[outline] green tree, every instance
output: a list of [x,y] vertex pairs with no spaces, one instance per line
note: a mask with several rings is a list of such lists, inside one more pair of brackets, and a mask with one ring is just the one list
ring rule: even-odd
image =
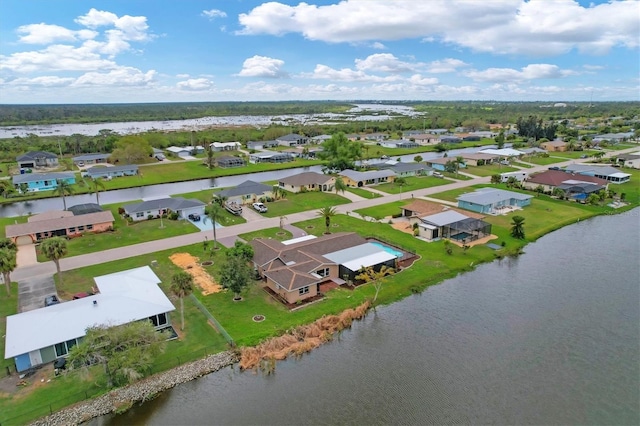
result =
[[335,216],[337,214],[337,210],[333,207],[328,206],[323,208],[318,211],[318,216],[323,217],[325,221],[326,231],[325,233],[328,234],[331,232],[329,230],[331,222],[331,218]]
[[184,330],[184,304],[183,300],[192,293],[194,283],[193,278],[190,274],[185,271],[179,271],[172,276],[170,289],[173,294],[180,299],[181,321],[181,330]]
[[331,139],[327,140],[322,144],[324,150],[318,154],[320,159],[327,161],[326,168],[330,170],[340,170],[350,169],[355,167],[355,161],[362,158],[363,146],[361,142],[353,141],[348,140],[342,131],[333,135]]
[[11,280],[10,275],[15,269],[17,265],[17,254],[16,250],[13,250],[3,246],[0,250],[0,273],[2,274],[4,282],[6,287],[7,293],[10,297],[11,291]]
[[337,176],[339,177],[336,177],[334,188],[336,192],[336,195],[338,195],[338,192],[342,192],[344,195],[344,193],[347,189],[347,186],[342,178],[343,177]]
[[496,136],[495,140],[497,148],[500,149],[504,148],[505,141],[505,137],[504,132],[505,131],[501,130],[498,135],[499,136]]
[[423,161],[423,157],[419,155],[418,155],[414,157],[414,161],[417,163],[421,163]]
[[216,223],[222,214],[222,206],[216,202],[212,202],[207,208],[206,211],[206,215],[203,219],[203,222],[206,224],[207,221],[211,221],[212,225],[213,232],[214,246],[214,250],[218,250],[217,242]]
[[88,328],[85,336],[81,342],[70,350],[68,360],[72,368],[86,368],[90,365],[97,363],[103,366],[108,382],[108,387],[122,385],[139,379],[150,372],[150,368],[158,355],[164,351],[165,343],[164,333],[157,332],[150,321],[137,321],[125,325],[117,326],[99,325]]
[[279,186],[280,185],[274,185],[272,191],[273,197],[277,200],[286,198],[287,192],[284,188]]
[[11,183],[9,180],[0,180],[0,196],[1,196],[5,198],[10,198],[15,192],[15,188]]
[[254,255],[254,250],[252,246],[239,240],[236,240],[233,247],[227,251],[227,255],[237,257],[242,259],[247,262],[252,260]]
[[124,164],[135,164],[145,162],[153,153],[153,149],[147,140],[140,136],[124,136],[117,141],[115,145],[115,149],[110,157],[110,161],[117,162]]
[[213,168],[214,162],[214,152],[212,148],[212,143],[208,143],[206,146],[206,154],[207,156],[206,163],[210,171]]
[[511,236],[517,239],[524,239],[525,237],[524,223],[525,219],[524,217],[515,215],[512,219],[511,228]]
[[93,179],[88,179],[85,181],[89,189],[89,193],[95,193],[96,195],[96,203],[100,205],[99,198],[99,193],[101,190],[105,190],[105,186],[104,181],[100,178],[97,178]]
[[66,256],[68,250],[67,246],[67,242],[65,239],[58,237],[53,237],[45,240],[40,244],[40,251],[44,254],[46,258],[53,261],[56,266],[57,271],[59,278],[60,284],[64,283],[63,282],[63,278],[61,273],[60,264],[60,259]]
[[223,287],[227,288],[234,293],[234,300],[240,300],[240,294],[244,288],[248,285],[251,279],[252,273],[251,269],[243,258],[231,255],[226,257],[226,263],[222,266],[220,276],[220,281]]
[[74,193],[74,189],[68,181],[64,179],[57,179],[57,185],[53,192],[54,195],[58,195],[62,198],[63,202],[64,210],[68,209],[67,208],[66,203],[66,196],[72,195]]
[[400,196],[402,196],[402,193],[403,187],[407,185],[408,184],[407,180],[403,177],[399,177],[394,180],[394,185],[400,187]]
[[366,283],[372,282],[375,289],[375,294],[372,303],[376,301],[379,293],[385,281],[385,277],[394,273],[393,269],[384,265],[377,271],[372,267],[363,268],[359,271],[359,275],[354,276],[357,279],[362,280]]
[[501,183],[501,175],[499,174],[495,174],[491,176],[491,182],[492,184],[496,184]]

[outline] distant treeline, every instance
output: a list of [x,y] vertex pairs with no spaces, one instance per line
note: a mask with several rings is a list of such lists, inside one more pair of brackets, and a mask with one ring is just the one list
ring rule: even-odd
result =
[[[44,124],[89,123],[193,119],[209,116],[250,115],[268,115],[338,113],[345,112],[356,103],[372,103],[372,101],[356,101],[350,102],[322,101],[260,102],[231,102],[112,104],[42,105],[0,105],[0,126],[9,126]],[[377,103],[413,106],[417,111],[426,113],[426,118],[433,119],[435,127],[449,127],[444,125],[440,126],[437,120],[444,120],[444,124],[461,123],[468,120],[480,120],[491,123],[512,123],[522,116],[536,115],[546,120],[579,118],[580,117],[623,117],[627,119],[640,115],[640,102],[567,103],[567,107],[553,107],[554,103],[531,102],[508,102],[470,101],[466,102],[418,101],[380,101]]]

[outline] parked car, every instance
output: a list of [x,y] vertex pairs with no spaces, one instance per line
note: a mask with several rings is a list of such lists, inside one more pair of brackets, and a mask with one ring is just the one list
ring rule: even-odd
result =
[[433,172],[432,176],[438,178],[442,178],[445,176],[442,173],[438,172]]
[[44,303],[45,307],[51,306],[57,304],[61,303],[60,302],[56,295],[52,295],[45,297]]
[[253,208],[257,211],[261,213],[264,213],[268,211],[267,207],[262,203],[260,202],[255,202],[257,203],[253,203]]
[[201,219],[200,215],[195,213],[193,213],[188,215],[188,219],[195,222],[199,222]]

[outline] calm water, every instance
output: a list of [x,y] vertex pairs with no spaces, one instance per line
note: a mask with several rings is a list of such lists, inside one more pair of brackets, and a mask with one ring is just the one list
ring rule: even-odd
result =
[[520,258],[483,265],[472,272],[447,281],[403,301],[377,310],[331,343],[298,360],[279,362],[274,377],[238,371],[230,368],[180,386],[122,416],[96,419],[93,425],[138,424],[276,424],[439,424],[462,423],[491,424],[640,424],[640,355],[639,224],[640,209],[622,215],[599,217],[559,230],[528,246]]

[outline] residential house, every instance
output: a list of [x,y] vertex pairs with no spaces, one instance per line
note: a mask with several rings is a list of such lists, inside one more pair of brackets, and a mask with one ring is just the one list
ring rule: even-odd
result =
[[524,171],[516,171],[512,172],[508,172],[502,173],[500,175],[500,182],[507,182],[512,178],[519,182],[523,182],[528,176],[528,172]]
[[311,142],[315,144],[321,144],[326,141],[332,138],[332,136],[330,135],[325,134],[321,135],[315,136],[311,138]]
[[73,163],[78,166],[83,166],[97,164],[103,164],[107,163],[111,155],[110,153],[91,153],[89,154],[85,154],[73,157]]
[[102,212],[103,208],[99,204],[93,203],[83,203],[85,204],[80,204],[72,206],[67,208],[67,210],[77,216],[92,213]]
[[166,159],[166,157],[163,150],[158,148],[152,147],[152,156],[159,161],[162,161]]
[[439,139],[440,143],[458,143],[462,142],[462,139],[460,137],[456,136],[448,135],[450,136],[441,136]]
[[413,135],[407,135],[406,131],[402,139],[407,139],[412,140],[419,144],[424,146],[429,145],[436,145],[439,141],[439,136],[434,134],[426,133],[420,133]]
[[148,266],[142,267],[106,275],[95,277],[94,281],[99,292],[94,295],[6,317],[5,359],[14,359],[17,372],[22,372],[67,356],[72,347],[81,342],[88,328],[98,325],[118,326],[141,320],[151,321],[157,330],[163,330],[171,327],[169,313],[176,309],[158,285],[161,281]]
[[138,165],[121,165],[123,166],[103,167],[91,167],[87,169],[81,173],[83,177],[88,177],[92,179],[102,178],[110,180],[115,177],[134,176],[138,174]]
[[152,199],[146,200],[140,203],[130,204],[123,206],[125,214],[134,221],[139,221],[146,220],[150,217],[156,218],[168,213],[169,211],[178,213],[179,217],[183,219],[187,218],[189,214],[195,214],[203,216],[205,211],[205,203],[196,199],[187,199],[180,197],[163,197],[165,198]]
[[225,168],[229,168],[242,167],[246,165],[245,160],[241,158],[233,156],[221,156],[216,159],[216,163],[218,167]]
[[59,181],[64,181],[69,184],[76,184],[76,178],[74,173],[66,172],[60,172],[58,173],[34,173],[15,175],[12,178],[13,185],[19,190],[21,184],[27,184],[27,192],[36,192],[53,190],[57,188]]
[[214,142],[210,144],[210,149],[215,152],[228,151],[232,151],[241,149],[241,143],[239,142],[228,142],[224,143],[220,142]]
[[397,176],[392,170],[378,170],[361,172],[349,169],[347,169],[340,172],[339,174],[347,186],[359,187],[389,182],[393,182]]
[[389,135],[385,133],[369,133],[364,136],[365,141],[366,140],[380,142],[387,140],[389,137]]
[[59,165],[58,160],[58,156],[54,153],[43,151],[31,151],[17,157],[16,159],[19,168],[33,168],[56,167]]
[[204,153],[204,146],[185,146],[183,147],[171,146],[167,148],[166,147],[166,151],[170,152],[180,157],[189,157],[194,155]]
[[[451,162],[455,163],[457,162],[456,157],[443,157],[439,158],[425,160],[425,163],[430,167],[438,171],[445,171],[447,163]],[[466,164],[464,161],[461,163],[457,166],[461,168],[466,168]]]
[[260,198],[273,197],[273,186],[267,185],[249,180],[245,181],[235,187],[222,190],[213,194],[216,196],[227,197],[227,202],[235,202],[241,204],[257,202]]
[[478,166],[490,164],[499,160],[499,156],[483,153],[460,153],[459,156],[463,158],[466,165],[471,166]]
[[510,148],[504,148],[500,149],[485,149],[478,152],[480,153],[487,154],[496,156],[502,158],[518,158],[524,155],[525,153],[521,151]]
[[619,133],[612,133],[597,135],[592,138],[592,142],[597,143],[604,141],[611,143],[616,144],[623,141],[632,140],[635,138],[634,132],[621,132]]
[[626,154],[622,154],[617,156],[617,160],[618,164],[624,165],[622,166],[636,169],[640,169],[640,152],[636,152],[634,153]]
[[418,235],[428,241],[434,241],[443,238],[453,240],[461,244],[466,244],[491,235],[491,224],[477,218],[470,217],[467,215],[454,210],[449,210],[438,213],[420,217],[418,224]]
[[250,242],[254,250],[253,262],[257,271],[264,280],[267,288],[286,303],[291,304],[320,295],[322,283],[344,284],[346,280],[353,279],[362,268],[372,267],[378,271],[383,265],[393,267],[398,256],[352,232],[340,232],[319,237],[307,236],[283,242],[271,239],[255,239]]
[[533,196],[526,194],[494,188],[487,187],[478,189],[471,193],[466,193],[457,197],[458,203],[458,207],[484,214],[490,214],[495,215],[515,209],[519,209],[529,205]]
[[498,136],[498,133],[494,131],[473,131],[469,133],[469,136],[475,136],[481,138],[490,139],[494,138]]
[[605,189],[608,187],[608,181],[603,179],[592,176],[574,174],[561,170],[547,170],[542,172],[534,174],[529,177],[523,182],[523,186],[528,189],[533,190],[539,187],[542,187],[543,191],[549,193],[569,181],[586,183],[595,185]]
[[308,143],[308,139],[306,136],[297,134],[288,134],[275,139],[280,146],[287,146],[292,147],[290,146],[304,145]]
[[549,141],[541,143],[540,146],[544,149],[549,152],[563,152],[567,150],[568,144],[565,142],[561,140],[555,140],[553,141]]
[[416,142],[415,142],[408,140],[387,140],[379,143],[380,146],[387,148],[415,148],[420,146],[421,145]]
[[257,163],[281,163],[294,161],[294,157],[288,153],[269,151],[260,151],[255,153],[250,154],[249,159],[250,163],[256,164]]
[[391,160],[381,164],[376,164],[372,167],[383,170],[389,170],[393,171],[396,175],[396,177],[426,176],[433,174],[433,169],[429,167],[423,163],[407,163]]
[[425,132],[438,135],[441,135],[449,133],[449,129],[442,128],[439,128],[435,129],[426,129]]
[[79,236],[86,233],[98,233],[113,230],[114,218],[111,211],[100,211],[89,213],[76,215],[73,211],[50,211],[39,215],[31,216],[27,223],[7,225],[5,231],[6,237],[11,239],[18,245],[35,243],[43,240],[47,238],[57,236],[71,238]]
[[279,187],[294,193],[305,191],[321,191],[325,192],[333,190],[335,185],[335,177],[332,176],[314,172],[304,172],[298,174],[280,179],[278,183]]
[[630,180],[631,174],[621,172],[619,169],[609,166],[604,166],[592,164],[572,164],[565,167],[566,171],[571,173],[588,176],[593,176],[605,180],[609,182],[618,184],[627,182]]

